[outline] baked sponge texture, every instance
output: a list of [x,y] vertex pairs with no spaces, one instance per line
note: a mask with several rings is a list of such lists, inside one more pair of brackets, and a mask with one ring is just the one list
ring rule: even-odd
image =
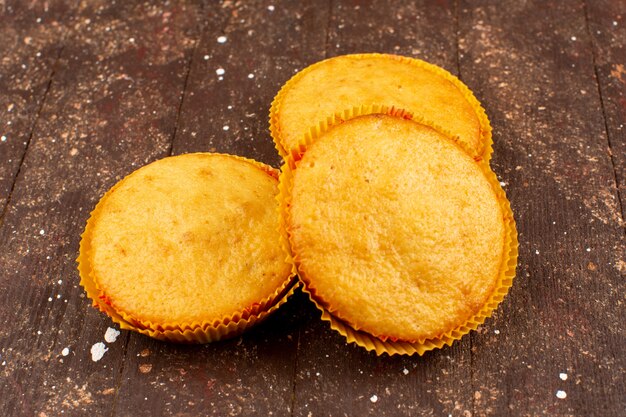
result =
[[387,105],[407,111],[439,125],[442,129],[466,144],[466,148],[474,158],[488,158],[491,148],[491,128],[483,109],[470,90],[459,80],[444,69],[420,60],[387,54],[354,54],[335,57],[314,64],[298,73],[285,84],[275,99],[271,110],[270,119],[272,133],[280,151],[285,154],[297,147],[315,122],[320,122],[333,115],[363,105]]
[[119,182],[101,200],[92,214],[83,237],[88,253],[80,255],[88,264],[85,269],[99,291],[100,301],[111,307],[127,321],[141,328],[191,328],[219,321],[263,303],[272,304],[271,296],[291,274],[284,249],[275,243],[280,240],[277,211],[277,175],[272,168],[242,158],[219,154],[199,153],[165,158],[144,166]]
[[299,274],[314,298],[325,309],[357,330],[362,330],[383,340],[419,341],[436,338],[464,324],[485,305],[495,288],[498,277],[506,261],[504,215],[496,193],[480,167],[458,144],[428,126],[412,121],[384,115],[365,115],[345,122],[330,129],[309,146],[294,170],[287,219],[288,232]]

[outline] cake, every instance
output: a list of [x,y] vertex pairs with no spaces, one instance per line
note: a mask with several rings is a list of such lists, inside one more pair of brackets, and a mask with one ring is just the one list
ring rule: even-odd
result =
[[289,290],[292,279],[291,266],[286,262],[287,252],[276,242],[280,241],[277,210],[277,172],[268,166],[247,159],[221,154],[198,153],[165,158],[144,166],[117,183],[100,201],[91,215],[82,238],[79,262],[82,282],[94,304],[118,322],[134,330],[147,330],[147,334],[173,340],[208,341],[235,334],[239,328],[276,306]]
[[440,67],[417,59],[386,54],[369,53],[339,56],[315,63],[294,75],[282,88],[273,101],[270,112],[270,129],[278,150],[284,156],[291,152],[300,153],[299,144],[317,123],[335,115],[359,106],[384,106],[398,108],[430,121],[453,137],[457,137],[475,160],[488,160],[491,152],[491,128],[485,112],[470,90],[459,79]]
[[503,297],[511,283],[516,254],[515,227],[507,200],[493,174],[483,165],[476,163],[463,147],[433,126],[387,115],[374,114],[355,117],[330,128],[303,148],[302,159],[285,164],[286,171],[281,177],[281,195],[285,225],[298,272],[314,302],[339,323],[346,323],[353,341],[357,333],[371,335],[371,346],[378,342],[407,343],[414,346],[444,342],[459,337],[484,320]]

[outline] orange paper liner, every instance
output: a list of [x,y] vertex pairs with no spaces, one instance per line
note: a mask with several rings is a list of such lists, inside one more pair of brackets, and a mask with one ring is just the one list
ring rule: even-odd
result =
[[[474,158],[478,161],[483,161],[488,164],[493,150],[492,127],[484,109],[471,90],[458,78],[446,70],[438,66],[419,59],[390,54],[372,53],[350,55],[357,58],[380,57],[386,57],[424,69],[445,79],[451,83],[457,88],[473,109],[479,121],[482,150]],[[294,149],[287,149],[283,141],[278,121],[282,102],[287,92],[304,76],[318,67],[337,57],[333,57],[315,63],[298,72],[283,85],[272,101],[269,117],[270,132],[277,150],[284,160],[290,152],[302,153],[301,145]],[[309,132],[307,133],[300,143],[310,144]],[[467,146],[463,148],[471,155],[477,154]],[[329,117],[340,118],[343,114],[337,113]],[[379,104],[390,108],[395,107],[391,104]],[[357,106],[364,103],[353,103]],[[369,102],[365,105],[372,106]]]
[[[303,284],[303,290],[322,313],[322,320],[329,322],[331,328],[345,337],[348,343],[354,343],[369,351],[373,351],[379,356],[385,353],[389,355],[422,355],[428,351],[449,345],[471,331],[476,329],[490,316],[504,298],[512,285],[517,264],[518,252],[518,242],[516,226],[510,203],[495,174],[490,169],[487,163],[478,163],[495,193],[503,214],[503,220],[505,224],[504,255],[494,289],[482,308],[464,323],[452,329],[445,332],[439,337],[424,339],[416,341],[383,340],[364,331],[356,329],[336,316],[336,312],[317,295],[315,289],[300,266],[298,255],[292,252],[291,234],[289,229],[290,219],[291,192],[293,185],[293,173],[297,168],[297,162],[292,153],[287,155],[280,177],[279,186],[279,196],[281,219],[281,224],[286,228],[291,260],[297,271]],[[328,124],[326,128],[322,128],[308,139],[308,144],[312,143],[327,130],[333,126]],[[299,147],[303,151],[297,155],[303,155],[306,150],[307,145],[303,140]],[[426,121],[415,121],[424,124],[436,130],[438,128]],[[453,141],[465,151],[466,144],[458,141]],[[401,116],[407,113],[400,111]]]
[[[81,279],[80,284],[84,289],[93,306],[110,317],[114,322],[119,324],[121,329],[132,330],[160,340],[188,343],[206,343],[225,339],[237,336],[255,324],[261,321],[284,304],[293,293],[298,285],[290,253],[284,245],[286,260],[292,267],[288,276],[274,292],[269,296],[240,311],[236,311],[229,315],[208,321],[197,321],[186,323],[154,323],[148,320],[142,320],[127,313],[116,307],[99,285],[92,269],[90,232],[95,218],[99,215],[102,207],[102,202],[128,178],[134,174],[133,172],[117,183],[108,191],[104,195],[91,213],[80,241],[79,255],[77,259],[79,274]],[[278,178],[278,170],[267,165],[250,159],[234,155],[214,153],[210,155],[219,155],[226,156],[252,164],[274,178]],[[279,227],[281,234],[285,234],[284,228]]]

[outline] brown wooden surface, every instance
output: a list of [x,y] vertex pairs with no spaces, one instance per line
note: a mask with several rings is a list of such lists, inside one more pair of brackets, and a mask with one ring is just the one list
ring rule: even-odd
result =
[[[626,194],[626,1],[503,1],[335,2],[251,1],[237,2],[33,1],[0,1],[0,132],[0,230],[0,414],[12,416],[103,415],[110,416],[195,415],[298,416],[523,416],[527,415],[626,416],[624,206]],[[419,357],[378,357],[350,344],[330,330],[301,293],[267,321],[238,339],[204,346],[175,346],[125,331],[111,344],[103,339],[108,327],[118,328],[90,306],[78,284],[75,260],[81,232],[91,209],[106,190],[126,174],[148,162],[170,154],[213,150],[251,157],[278,166],[280,162],[269,136],[267,114],[273,96],[293,72],[327,56],[368,51],[397,53],[429,60],[460,76],[483,102],[494,127],[495,152],[492,164],[507,191],[517,218],[521,244],[518,276],[511,291],[492,319],[451,347]],[[92,361],[90,348],[101,341],[109,348],[100,361]]]

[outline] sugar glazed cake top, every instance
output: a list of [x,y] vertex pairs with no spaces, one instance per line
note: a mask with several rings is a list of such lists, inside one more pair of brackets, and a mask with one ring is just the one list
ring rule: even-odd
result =
[[408,120],[381,115],[369,115],[353,119],[332,128],[309,146],[293,172],[287,226],[299,274],[318,303],[331,313],[357,330],[363,330],[383,340],[419,341],[438,337],[462,325],[481,309],[489,299],[506,264],[504,215],[497,195],[478,164],[454,142],[427,126]]

